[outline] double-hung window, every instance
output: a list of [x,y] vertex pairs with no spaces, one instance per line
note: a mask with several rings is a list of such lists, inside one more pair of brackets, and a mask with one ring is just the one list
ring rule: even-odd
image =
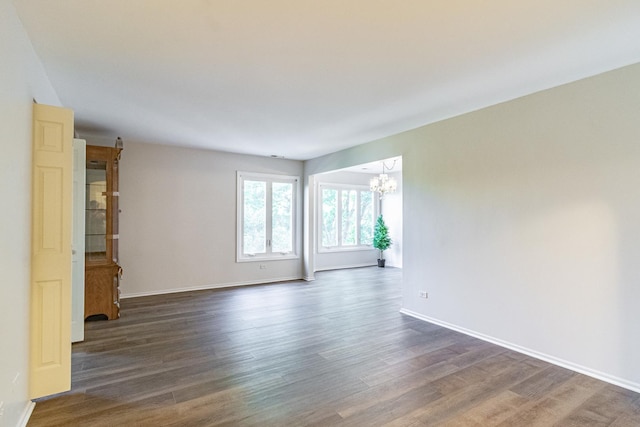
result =
[[296,222],[297,196],[299,177],[242,172],[238,172],[237,177],[238,223],[237,262],[267,259],[283,259],[296,258]]
[[372,245],[375,220],[377,212],[375,195],[367,186],[327,184],[320,183],[318,192],[319,222],[319,237],[318,241],[319,251],[370,249]]

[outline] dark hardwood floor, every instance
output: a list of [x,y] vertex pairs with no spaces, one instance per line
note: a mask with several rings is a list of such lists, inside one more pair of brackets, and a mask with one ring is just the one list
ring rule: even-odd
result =
[[86,341],[73,346],[72,391],[38,401],[28,426],[413,426],[640,426],[640,395],[515,352],[399,314],[401,270],[375,267],[318,273],[316,282],[293,282],[228,289],[192,292],[122,300],[121,319],[86,323]]

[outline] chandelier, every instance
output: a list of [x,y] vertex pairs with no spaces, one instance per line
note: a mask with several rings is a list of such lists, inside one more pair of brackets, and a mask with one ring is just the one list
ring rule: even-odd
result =
[[397,183],[395,179],[388,176],[385,172],[385,168],[389,170],[394,168],[396,160],[390,168],[385,165],[384,160],[382,163],[382,172],[378,177],[373,177],[370,181],[370,190],[374,192],[378,192],[382,199],[386,193],[393,193],[397,188]]

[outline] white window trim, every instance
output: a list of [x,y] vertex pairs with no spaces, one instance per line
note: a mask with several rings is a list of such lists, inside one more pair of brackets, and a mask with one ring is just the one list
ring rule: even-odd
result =
[[[300,177],[296,176],[260,173],[237,171],[237,228],[236,235],[237,239],[236,246],[236,262],[252,262],[297,259],[299,258],[298,250],[299,234],[298,228],[299,194],[299,189]],[[269,252],[261,254],[250,255],[244,253],[243,248],[244,196],[243,185],[245,179],[248,180],[265,181],[271,183],[276,182],[289,183],[293,183],[292,218],[292,251],[285,253],[273,253]],[[269,192],[267,196],[267,240],[271,240],[271,193]]]
[[[316,200],[317,210],[316,217],[318,218],[316,234],[317,247],[316,249],[318,253],[350,252],[359,251],[366,251],[375,250],[372,245],[341,245],[328,247],[322,245],[322,229],[323,225],[322,216],[322,190],[325,189],[371,191],[368,186],[360,184],[345,184],[325,182],[321,182],[317,184]],[[373,196],[374,212],[374,223],[379,214],[379,194],[374,192]],[[338,239],[340,242],[341,232],[341,219],[338,227]],[[337,217],[341,218],[341,208],[338,209]],[[360,210],[360,199],[358,196],[358,213]]]

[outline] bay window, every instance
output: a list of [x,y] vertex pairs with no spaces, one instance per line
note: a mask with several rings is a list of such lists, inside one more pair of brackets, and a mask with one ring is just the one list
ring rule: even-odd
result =
[[320,184],[318,194],[319,219],[318,246],[319,251],[364,249],[368,249],[372,247],[374,225],[377,212],[374,195],[367,186],[352,185]]

